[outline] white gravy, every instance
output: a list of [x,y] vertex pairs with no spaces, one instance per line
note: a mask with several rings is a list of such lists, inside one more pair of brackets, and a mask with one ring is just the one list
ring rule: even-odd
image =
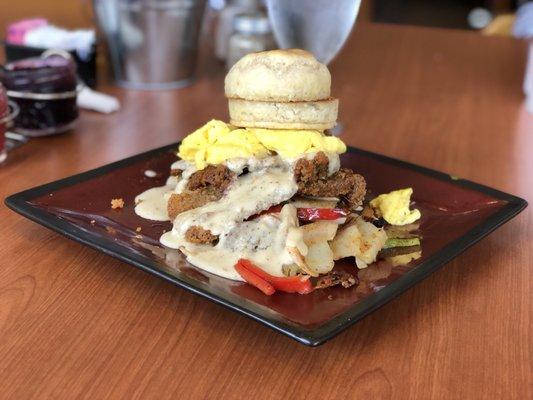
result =
[[174,221],[174,227],[172,231],[176,234],[181,236],[190,226],[197,225],[209,230],[215,235],[219,235],[232,228],[239,222],[261,211],[291,198],[297,192],[297,185],[291,171],[276,168],[271,170],[254,173],[250,173],[239,178],[229,186],[223,198],[218,201],[208,203],[203,206],[179,214]]
[[146,219],[158,221],[165,221],[169,220],[167,208],[168,197],[174,188],[171,186],[163,186],[149,189],[135,197],[135,213],[141,217]]
[[205,245],[194,245],[178,238],[170,232],[164,234],[161,239],[162,243],[173,248],[176,244],[183,245],[178,247],[186,256],[188,261],[199,268],[223,277],[235,280],[243,280],[233,267],[240,258],[248,259],[260,266],[267,272],[276,276],[283,276],[282,267],[293,263],[292,257],[286,249],[287,237],[292,236],[290,232],[297,229],[296,209],[292,206],[286,205],[279,217],[271,215],[265,215],[250,221],[242,222],[219,237],[219,241],[215,246]]
[[[306,247],[299,232],[295,206],[286,204],[279,215],[264,215],[250,221],[244,221],[251,216],[290,199],[296,194],[298,188],[294,178],[293,168],[296,160],[284,160],[277,156],[260,159],[242,159],[228,160],[225,165],[239,175],[246,167],[249,172],[237,178],[228,188],[224,196],[219,200],[179,214],[173,222],[173,230],[162,235],[160,241],[164,246],[181,250],[191,264],[214,274],[234,280],[243,280],[233,267],[239,258],[245,258],[254,262],[267,272],[276,276],[283,276],[282,266],[293,264],[293,260],[287,249],[287,245],[294,246],[304,251]],[[169,179],[166,186],[150,189],[137,196],[135,211],[141,217],[159,221],[168,220],[167,209],[168,198],[172,192],[179,193],[183,191],[189,178],[196,170],[194,164],[182,161],[178,161],[171,166],[183,170],[182,177]],[[199,245],[188,242],[184,235],[191,226],[199,226],[220,237],[216,245]],[[329,173],[335,173],[339,168],[339,157],[335,154],[327,154],[330,161]],[[305,154],[305,158],[312,158],[315,154]]]

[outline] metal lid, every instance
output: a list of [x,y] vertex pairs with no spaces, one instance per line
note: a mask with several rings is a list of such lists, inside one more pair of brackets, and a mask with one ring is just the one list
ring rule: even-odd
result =
[[6,65],[0,76],[0,80],[4,86],[8,97],[13,98],[21,98],[39,100],[51,100],[76,97],[77,93],[77,80],[75,64],[69,54],[61,51],[54,50],[45,51],[40,57],[29,58],[15,61]]
[[234,19],[233,26],[235,30],[240,33],[253,34],[263,34],[270,33],[271,31],[270,23],[267,16],[264,13],[259,12],[255,13],[247,13],[237,14]]

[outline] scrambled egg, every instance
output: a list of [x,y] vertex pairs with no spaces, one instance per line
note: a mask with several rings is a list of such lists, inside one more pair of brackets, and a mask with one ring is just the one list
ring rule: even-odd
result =
[[370,202],[370,206],[374,208],[385,220],[392,225],[406,225],[414,222],[420,218],[422,213],[417,209],[409,210],[410,198],[413,192],[413,188],[407,188],[394,191],[387,194],[381,194]]
[[291,159],[306,153],[322,151],[340,154],[346,151],[346,145],[338,138],[326,136],[319,130],[280,130],[256,128],[238,128],[218,120],[212,120],[185,138],[179,148],[178,156],[184,160],[193,161],[199,170],[203,169],[210,164],[219,164],[229,159],[235,158],[264,157],[276,153],[286,159]]

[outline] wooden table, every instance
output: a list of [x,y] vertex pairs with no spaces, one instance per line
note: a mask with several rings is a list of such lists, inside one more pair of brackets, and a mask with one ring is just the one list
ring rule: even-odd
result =
[[[532,398],[532,320],[531,283],[533,260],[533,215],[530,209],[412,289],[320,348],[307,348],[252,321],[58,235],[19,216],[2,206],[0,210],[0,399],[209,398],[262,398],[521,399]],[[525,62],[525,45],[510,39],[481,37],[475,33],[365,24],[357,28],[340,57],[331,65],[334,81],[334,94],[340,98],[346,143],[441,170],[531,199],[533,195],[533,117],[524,112],[521,84]],[[75,132],[59,137],[36,140],[10,154],[8,163],[0,169],[0,197],[85,170],[176,140],[211,118],[226,118],[221,67],[209,64],[196,84],[184,90],[161,92],[126,91],[111,87],[101,88],[120,97],[123,109],[111,117],[84,111]]]

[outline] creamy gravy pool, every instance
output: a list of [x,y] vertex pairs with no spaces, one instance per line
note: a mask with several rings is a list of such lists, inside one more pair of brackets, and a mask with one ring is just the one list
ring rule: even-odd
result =
[[[244,221],[249,217],[292,198],[298,190],[294,175],[294,165],[297,160],[284,160],[277,156],[260,159],[241,159],[229,160],[225,163],[228,168],[237,174],[241,174],[245,167],[248,173],[238,177],[227,189],[223,197],[219,200],[179,214],[173,222],[173,229],[161,236],[160,241],[164,246],[181,250],[191,264],[217,275],[234,280],[243,280],[233,267],[239,258],[247,258],[261,266],[264,270],[273,275],[283,276],[282,270],[283,266],[293,264],[293,260],[287,249],[287,244],[306,250],[299,232],[295,206],[285,204],[279,216],[264,215],[250,221]],[[149,189],[136,197],[135,213],[143,218],[160,221],[169,220],[167,212],[167,200],[172,193],[180,193],[185,189],[188,179],[196,170],[194,164],[181,160],[173,164],[170,168],[184,170],[180,178],[170,177],[165,186]],[[216,246],[192,244],[185,239],[185,234],[190,226],[200,226],[219,236]],[[338,154],[328,154],[330,175],[341,167]],[[312,153],[302,156],[311,159],[316,154]]]

